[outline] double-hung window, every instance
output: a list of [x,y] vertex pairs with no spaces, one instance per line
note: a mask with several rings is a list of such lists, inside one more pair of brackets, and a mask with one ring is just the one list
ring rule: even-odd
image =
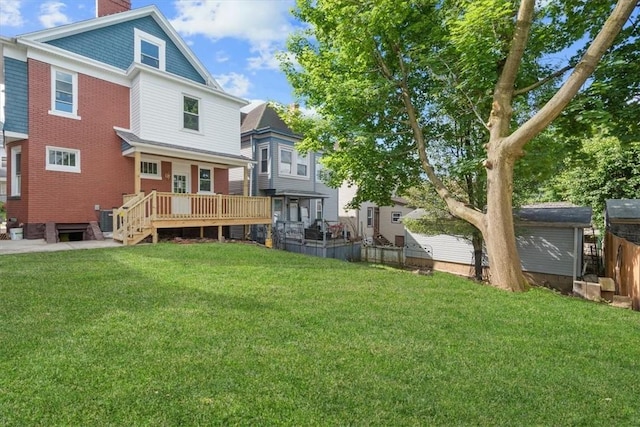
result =
[[263,174],[267,174],[269,171],[269,151],[268,147],[262,147],[259,149],[260,155],[260,166],[259,173]]
[[374,208],[372,207],[368,207],[367,210],[367,227],[373,227],[374,217]]
[[292,175],[292,165],[293,151],[288,149],[280,149],[280,153],[279,162],[280,165],[279,170],[280,175]]
[[323,166],[321,162],[320,163],[321,156],[319,155],[315,155],[315,178],[316,182],[322,182],[323,174]]
[[80,151],[78,150],[65,148],[46,146],[46,170],[68,172],[73,172],[77,173],[81,172],[80,167]]
[[55,68],[51,68],[51,114],[74,118],[80,118],[77,116],[78,108],[78,92],[77,73],[72,72]]
[[183,128],[196,131],[200,130],[199,120],[200,108],[200,104],[199,99],[185,95],[183,98]]
[[199,192],[204,193],[212,193],[213,189],[212,168],[200,167],[199,170]]
[[282,176],[286,176],[304,178],[309,178],[309,157],[299,153],[291,148],[279,147],[279,174]]
[[391,212],[391,223],[397,224],[401,222],[402,214],[401,212]]
[[134,49],[135,61],[163,71],[165,70],[165,58],[166,42],[161,39],[138,29],[134,29]]

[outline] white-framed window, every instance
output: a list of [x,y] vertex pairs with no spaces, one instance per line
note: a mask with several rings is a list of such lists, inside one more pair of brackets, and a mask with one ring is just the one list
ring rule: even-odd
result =
[[213,193],[213,169],[209,167],[199,167],[199,193]]
[[321,157],[320,155],[316,154],[315,157],[315,178],[316,182],[322,182],[323,172],[323,166],[320,161]]
[[394,211],[392,212],[391,213],[391,223],[397,224],[401,222],[402,214],[401,212]]
[[161,39],[144,32],[138,29],[134,29],[134,49],[135,61],[158,69],[164,71],[166,66],[165,61],[166,42]]
[[200,131],[200,126],[199,122],[200,114],[200,100],[197,98],[191,96],[183,95],[183,128],[186,129],[196,131]]
[[77,73],[57,68],[51,67],[51,109],[48,113],[52,114],[77,119],[81,119],[78,115],[78,78]]
[[21,196],[21,170],[22,166],[21,157],[21,146],[11,148],[11,196]]
[[156,160],[141,160],[140,165],[140,170],[141,178],[150,179],[154,179],[158,180],[162,179],[161,166],[161,162]]
[[279,165],[279,175],[292,175],[293,150],[280,148]]
[[309,178],[309,160],[308,156],[304,155],[289,147],[281,146],[279,148],[279,175],[302,178]]
[[259,173],[263,174],[267,174],[269,171],[269,150],[268,146],[264,146],[259,148]]
[[368,207],[367,210],[367,227],[373,227],[374,217],[374,208],[372,207]]
[[2,156],[0,159],[0,168],[6,168],[7,166],[7,158],[6,156]]
[[315,219],[322,219],[323,217],[323,205],[322,200],[316,200],[315,208]]
[[79,173],[81,172],[80,165],[80,150],[48,146],[46,148],[46,170]]

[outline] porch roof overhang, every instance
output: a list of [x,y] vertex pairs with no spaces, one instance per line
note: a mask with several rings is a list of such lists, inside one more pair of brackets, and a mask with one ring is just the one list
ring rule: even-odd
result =
[[136,152],[181,159],[212,163],[229,167],[247,167],[249,163],[253,164],[257,163],[246,156],[221,153],[197,148],[187,147],[156,141],[146,140],[125,129],[113,128],[122,141],[122,156],[131,156]]
[[292,190],[276,190],[273,194],[273,196],[289,197],[298,198],[321,199],[329,198],[331,196],[321,193],[312,191]]

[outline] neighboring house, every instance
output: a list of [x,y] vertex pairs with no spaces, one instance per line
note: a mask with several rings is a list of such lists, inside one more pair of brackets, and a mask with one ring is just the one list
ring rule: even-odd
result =
[[354,236],[358,236],[368,242],[377,243],[388,243],[401,248],[405,243],[405,234],[404,227],[401,218],[415,209],[409,207],[405,199],[398,197],[392,197],[393,206],[379,206],[371,202],[363,202],[358,209],[347,208],[347,204],[353,199],[356,193],[356,187],[344,184],[339,190],[340,220]]
[[[327,186],[322,180],[321,153],[316,152],[304,154],[297,151],[294,145],[303,138],[294,133],[284,122],[273,107],[263,103],[242,115],[241,134],[241,145],[242,155],[255,160],[255,166],[251,170],[249,194],[256,196],[270,196],[272,201],[273,220],[300,222],[307,228],[317,222],[326,221],[330,223],[338,223],[338,190]],[[241,193],[243,180],[242,170],[234,170],[231,175],[230,190],[234,193]]]
[[[584,229],[591,227],[591,208],[583,207],[564,207],[560,208],[542,207],[524,207],[516,212],[516,224],[517,244],[523,271],[530,282],[540,285],[545,285],[569,292],[575,279],[582,276],[583,262],[583,243]],[[428,236],[406,230],[406,241],[405,256],[407,264],[412,265],[428,266],[437,270],[474,277],[474,251],[470,240],[455,236],[445,235]],[[422,218],[426,211],[418,209],[406,216],[410,218]],[[483,255],[483,265],[489,268],[486,255]]]
[[[247,102],[223,91],[202,64],[154,5],[130,11],[130,0],[96,0],[98,18],[35,32],[10,39],[0,39],[4,66],[5,104],[4,138],[8,155],[8,188],[7,215],[11,220],[10,226],[23,226],[25,238],[44,238],[52,242],[60,238],[81,239],[100,237],[96,222],[105,230],[115,224],[114,237],[126,243],[134,243],[148,236],[157,241],[159,229],[189,227],[223,237],[223,227],[233,224],[268,223],[271,217],[268,205],[261,200],[233,202],[229,195],[229,168],[247,167],[249,159],[240,154],[240,109]],[[109,217],[113,208],[121,207],[115,213],[115,221]]]

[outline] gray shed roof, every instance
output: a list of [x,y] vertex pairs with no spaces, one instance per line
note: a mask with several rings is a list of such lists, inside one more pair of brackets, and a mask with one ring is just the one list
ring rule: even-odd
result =
[[[553,208],[545,207],[524,207],[514,212],[517,225],[523,225],[557,227],[571,227],[586,228],[591,226],[592,209],[588,207],[557,207]],[[428,213],[423,209],[417,209],[404,216],[404,218],[419,219]]]
[[592,210],[590,207],[523,207],[515,212],[516,219],[521,223],[531,224],[535,223],[559,227],[581,227],[583,228],[591,226]]
[[632,219],[640,220],[640,199],[608,199],[606,202],[606,213],[608,219],[615,220],[634,220]]

